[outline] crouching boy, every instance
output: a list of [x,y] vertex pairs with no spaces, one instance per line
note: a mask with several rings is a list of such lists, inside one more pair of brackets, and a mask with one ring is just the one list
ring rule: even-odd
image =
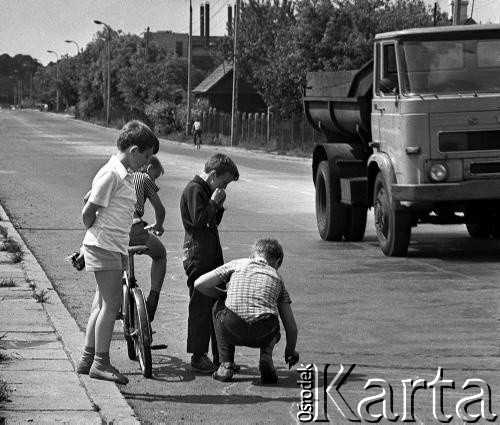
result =
[[273,239],[259,239],[253,245],[250,258],[234,260],[219,267],[199,277],[194,284],[195,289],[206,295],[217,298],[224,295],[224,291],[218,288],[226,283],[227,293],[225,304],[214,310],[214,324],[218,345],[220,364],[219,369],[212,374],[214,379],[225,382],[231,381],[234,371],[234,360],[235,346],[246,346],[260,349],[259,369],[262,383],[276,383],[278,379],[272,359],[273,348],[280,338],[280,328],[278,314],[281,319],[286,333],[285,361],[291,366],[298,362],[299,354],[295,351],[298,331],[291,307],[291,299],[278,272],[283,260],[283,250],[278,241]]

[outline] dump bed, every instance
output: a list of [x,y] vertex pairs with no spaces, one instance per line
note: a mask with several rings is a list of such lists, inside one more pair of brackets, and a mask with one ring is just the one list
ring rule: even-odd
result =
[[307,74],[307,83],[304,104],[305,115],[312,126],[326,136],[328,142],[362,141],[371,139],[370,119],[371,109],[373,64],[369,62],[360,69],[355,71],[323,72],[312,72]]

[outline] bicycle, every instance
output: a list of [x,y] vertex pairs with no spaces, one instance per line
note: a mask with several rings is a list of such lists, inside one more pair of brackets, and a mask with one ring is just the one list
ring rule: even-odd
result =
[[134,260],[134,256],[146,253],[149,247],[142,245],[128,247],[128,256],[129,260],[128,269],[123,274],[123,284],[122,288],[123,294],[121,312],[121,318],[124,335],[127,345],[128,358],[135,361],[138,357],[142,373],[145,378],[152,378],[152,361],[151,350],[163,349],[168,347],[164,344],[156,345],[152,345],[152,331],[146,307],[146,302],[142,290],[138,284],[135,275]]

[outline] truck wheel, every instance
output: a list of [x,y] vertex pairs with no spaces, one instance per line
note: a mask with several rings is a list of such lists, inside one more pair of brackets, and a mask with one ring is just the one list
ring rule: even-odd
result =
[[406,256],[411,234],[411,217],[409,213],[405,211],[395,211],[392,207],[390,201],[386,183],[384,178],[380,172],[376,178],[374,186],[374,207],[375,227],[380,246],[384,254],[391,257]]
[[338,175],[334,170],[330,170],[328,161],[321,161],[318,167],[315,184],[316,188],[316,212],[317,224],[320,236],[323,240],[332,241],[340,241],[345,233],[346,221],[346,209],[344,205],[340,203],[340,179]]
[[484,239],[489,238],[489,237],[492,232],[492,225],[487,220],[486,222],[480,223],[467,223],[466,226],[469,234],[472,238],[479,239]]
[[352,205],[347,208],[347,218],[346,231],[344,235],[347,241],[361,241],[364,236],[366,226],[367,214],[367,207],[358,205]]

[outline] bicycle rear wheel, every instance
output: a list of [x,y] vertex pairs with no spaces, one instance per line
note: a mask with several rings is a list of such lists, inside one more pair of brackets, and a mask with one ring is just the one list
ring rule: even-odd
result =
[[133,329],[131,324],[134,322],[133,317],[135,313],[134,309],[131,309],[131,294],[128,289],[125,279],[122,286],[123,295],[122,296],[122,323],[124,336],[127,344],[127,350],[128,356],[130,360],[136,360],[137,356],[136,355],[135,345],[131,332]]
[[131,307],[133,321],[132,326],[135,330],[132,334],[135,346],[135,350],[139,360],[143,376],[147,378],[151,378],[152,374],[151,338],[151,333],[149,319],[147,315],[146,305],[143,294],[139,287],[137,287],[132,289],[133,296],[131,300],[133,304]]

